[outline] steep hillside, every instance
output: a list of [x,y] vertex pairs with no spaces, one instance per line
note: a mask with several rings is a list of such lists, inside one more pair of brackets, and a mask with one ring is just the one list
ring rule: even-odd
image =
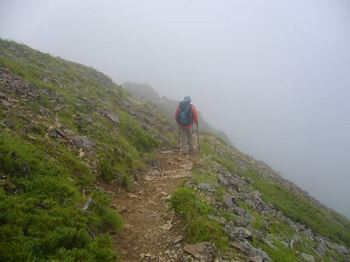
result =
[[122,258],[128,261],[262,261],[350,261],[350,221],[324,206],[267,166],[242,153],[224,141],[210,126],[200,134],[202,152],[193,158],[176,153],[177,131],[173,119],[173,110],[177,103],[159,96],[147,87],[146,97],[136,97],[136,90],[129,90],[133,95],[114,83],[106,76],[91,68],[42,53],[14,42],[0,40],[0,261],[114,261]]
[[108,233],[121,229],[121,219],[117,212],[109,207],[109,197],[100,186],[105,182],[118,181],[121,186],[130,187],[135,175],[146,167],[147,162],[153,160],[152,150],[161,147],[172,147],[175,140],[168,123],[160,113],[149,105],[134,99],[107,77],[91,68],[50,56],[13,42],[0,41],[0,124],[1,128],[0,153],[0,245],[1,261],[21,261],[41,259],[65,259],[101,261],[109,260],[115,256]]
[[[220,223],[225,234],[230,236],[227,241],[241,241],[234,244],[235,248],[243,254],[242,258],[255,252],[263,259],[264,255],[254,250],[253,246],[258,247],[265,251],[266,256],[278,261],[290,261],[311,259],[322,260],[344,260],[349,259],[349,251],[341,245],[350,246],[350,223],[346,218],[323,205],[312,197],[265,164],[242,153],[233,147],[226,136],[213,128],[204,121],[204,131],[201,136],[202,146],[201,162],[193,171],[193,179],[189,180],[186,185],[193,192],[182,189],[175,193],[173,206],[181,215],[186,214],[188,207],[191,212],[184,217],[189,216],[187,227],[191,228],[188,238],[195,240],[208,240],[213,241],[213,232],[209,232],[206,238],[198,225],[212,222],[194,222],[193,206],[184,207],[182,201],[193,201],[192,198],[203,197],[209,199],[214,211],[218,213]],[[139,99],[153,103],[171,120],[178,102],[158,95],[148,84],[123,83],[124,88]],[[252,246],[248,247],[243,243],[251,239]],[[336,243],[328,242],[325,236]],[[216,244],[220,246],[222,242],[218,240]],[[198,229],[200,236],[196,235]],[[186,199],[192,194],[191,199]],[[248,236],[244,236],[248,231]]]
[[[174,114],[179,102],[165,97],[160,97],[154,90],[151,86],[147,84],[128,82],[122,84],[122,87],[128,91],[134,96],[139,99],[145,101],[149,102],[157,106],[159,109],[173,125],[175,129],[176,128],[174,120]],[[200,112],[199,117],[200,127],[201,133],[209,133],[214,134],[223,140],[230,145],[232,144],[230,140],[225,133],[211,126],[203,117]]]
[[[253,261],[349,261],[350,220],[325,207],[300,189],[292,183],[286,180],[266,165],[240,152],[231,146],[225,145],[220,139],[210,135],[204,135],[202,139],[202,149],[200,161],[192,170],[193,175],[183,188],[174,193],[172,203],[175,209],[184,220],[190,238],[213,241],[224,250],[234,249],[240,253],[237,259],[244,259],[248,256]],[[196,219],[205,220],[207,224],[216,225],[215,231],[207,230],[207,235],[202,239],[202,232],[198,231]],[[199,201],[210,207],[203,218],[196,206]],[[228,258],[235,252],[230,250]],[[221,236],[215,239],[215,235]]]

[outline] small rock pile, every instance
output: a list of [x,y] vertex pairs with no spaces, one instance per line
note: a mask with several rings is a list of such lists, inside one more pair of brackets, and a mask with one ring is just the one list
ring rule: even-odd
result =
[[17,98],[21,97],[25,101],[34,100],[39,98],[39,94],[35,91],[32,85],[24,81],[19,77],[8,70],[0,67],[0,89],[1,93],[0,97],[2,105],[6,108],[10,107],[17,102]]

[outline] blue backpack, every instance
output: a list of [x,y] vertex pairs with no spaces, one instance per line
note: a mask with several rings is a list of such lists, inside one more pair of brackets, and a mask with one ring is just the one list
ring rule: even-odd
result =
[[193,119],[192,106],[191,102],[187,101],[183,101],[179,103],[179,108],[178,121],[181,125],[185,126],[189,125],[193,123]]

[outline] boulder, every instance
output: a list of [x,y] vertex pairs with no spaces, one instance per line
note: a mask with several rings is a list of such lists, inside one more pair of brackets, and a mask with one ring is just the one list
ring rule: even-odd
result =
[[238,175],[230,174],[230,176],[226,178],[228,183],[228,186],[232,189],[238,192],[240,191],[240,187],[246,184]]
[[95,147],[95,143],[87,138],[83,136],[76,136],[71,139],[72,144],[76,147],[79,148],[93,149],[91,148]]
[[226,208],[233,208],[233,207],[238,205],[237,200],[233,197],[231,195],[225,194],[223,197],[223,202]]
[[114,112],[104,112],[104,115],[109,119],[116,124],[119,124],[120,122],[120,118],[119,114],[118,114]]
[[258,191],[253,191],[255,192],[247,193],[243,196],[248,204],[253,208],[262,212],[271,210],[272,206],[271,205],[267,205],[261,198],[261,193]]
[[12,105],[12,103],[11,103],[6,100],[0,100],[1,105],[6,109],[9,109]]
[[279,249],[274,245],[272,240],[270,236],[265,236],[267,237],[263,237],[262,240],[263,242],[271,248],[275,250]]
[[248,261],[255,262],[261,261],[262,262],[266,262],[270,261],[270,259],[268,255],[265,252],[258,248],[256,248],[249,243],[249,242],[244,241],[239,241],[235,240],[234,242],[230,243],[230,245],[238,250],[242,253],[248,256]]
[[260,256],[252,256],[254,257],[249,257],[249,260],[247,261],[252,262],[263,262],[263,258]]
[[224,229],[228,234],[232,240],[241,240],[241,241],[246,239],[248,240],[252,240],[252,232],[247,229],[244,227],[237,227],[233,224],[231,223],[227,223],[229,224],[226,224]]
[[246,252],[250,249],[250,245],[246,242],[237,241],[233,241],[230,245],[235,248],[239,251],[243,253],[248,253]]
[[307,262],[315,262],[315,260],[314,256],[304,253],[301,253],[301,257]]
[[8,100],[7,97],[8,96],[4,93],[0,91],[0,100]]
[[337,252],[341,253],[345,255],[349,254],[349,252],[348,248],[342,245],[336,245],[336,248]]
[[332,249],[339,253],[344,254],[344,255],[349,254],[349,250],[344,246],[334,243],[330,242],[327,242],[327,245]]
[[227,180],[226,180],[222,174],[217,174],[217,176],[219,183],[225,186],[228,186],[229,184]]
[[251,260],[254,261],[261,261],[263,262],[270,261],[270,259],[268,255],[263,251],[259,248],[256,248],[251,245],[250,244],[250,249],[248,251],[248,255],[250,258],[254,258],[257,260]]
[[184,236],[182,235],[180,235],[176,237],[173,242],[175,244],[177,244],[183,241],[184,240]]
[[317,253],[321,256],[324,256],[326,254],[327,250],[327,245],[325,240],[324,239],[320,239],[318,242],[318,244],[316,248]]
[[250,217],[246,216],[245,216],[243,217],[237,217],[234,222],[235,226],[242,227],[247,227],[251,222],[252,218],[249,216]]
[[67,138],[63,131],[58,129],[52,128],[51,127],[48,131],[48,133],[49,137],[53,138],[57,138],[60,137],[65,139]]
[[195,258],[200,260],[201,261],[209,262],[214,261],[215,257],[217,253],[217,250],[214,245],[210,242],[203,242],[201,243],[195,244],[189,245],[191,244],[186,244],[184,247],[184,251],[188,253],[194,257]]
[[290,239],[289,246],[290,248],[294,248],[294,245],[300,241],[300,239],[298,235],[294,235],[291,240]]
[[246,211],[243,209],[237,206],[233,208],[233,213],[236,215],[243,217],[245,215]]
[[207,183],[199,183],[197,186],[198,189],[203,191],[214,192],[214,190],[213,186]]

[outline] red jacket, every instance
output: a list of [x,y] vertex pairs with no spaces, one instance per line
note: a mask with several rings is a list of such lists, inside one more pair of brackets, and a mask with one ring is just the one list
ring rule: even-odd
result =
[[[192,111],[193,121],[197,126],[198,124],[199,114],[195,106],[193,104],[192,106]],[[180,111],[180,109],[178,105],[175,115],[175,118],[178,125],[182,128],[192,128],[193,124],[192,124],[185,126],[180,123],[179,124],[178,118]]]

